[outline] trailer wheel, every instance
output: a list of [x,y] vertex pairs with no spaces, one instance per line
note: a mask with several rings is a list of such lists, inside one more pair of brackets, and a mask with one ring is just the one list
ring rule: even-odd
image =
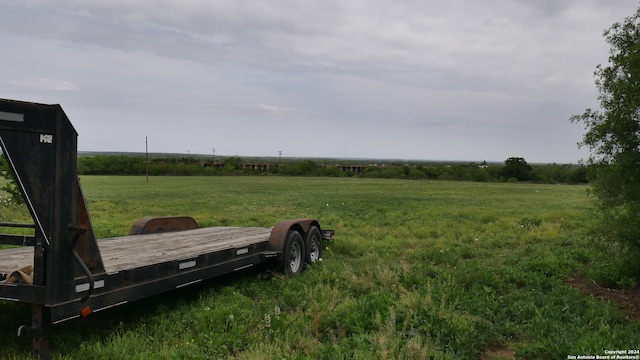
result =
[[277,268],[282,272],[288,275],[296,275],[301,273],[304,268],[305,250],[304,241],[299,232],[294,230],[290,230],[287,235],[287,237],[283,251],[282,259]]
[[322,252],[323,242],[322,237],[320,231],[316,226],[311,226],[307,234],[305,244],[307,249],[305,259],[306,263],[310,264],[316,262],[322,258]]

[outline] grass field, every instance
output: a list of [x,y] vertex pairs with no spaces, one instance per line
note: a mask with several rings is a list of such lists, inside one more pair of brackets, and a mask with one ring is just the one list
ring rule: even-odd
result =
[[[155,177],[146,183],[144,177],[85,177],[81,180],[98,238],[125,234],[136,219],[148,215],[192,215],[201,226],[231,225],[246,226],[269,226],[285,218],[317,217],[323,227],[336,229],[335,242],[326,244],[323,261],[308,267],[301,276],[289,278],[263,269],[209,281],[198,286],[153,297],[83,319],[54,326],[51,353],[57,359],[209,359],[226,358],[259,359],[423,359],[565,359],[570,355],[604,355],[604,350],[637,349],[640,342],[640,326],[612,302],[595,300],[567,284],[567,278],[593,278],[614,264],[608,255],[588,244],[587,231],[593,217],[593,206],[584,186],[571,186],[336,178],[262,177]],[[30,322],[30,310],[24,305],[0,301],[0,358],[28,358],[31,339],[15,337],[17,326]],[[26,216],[10,204],[0,210],[0,222]]]

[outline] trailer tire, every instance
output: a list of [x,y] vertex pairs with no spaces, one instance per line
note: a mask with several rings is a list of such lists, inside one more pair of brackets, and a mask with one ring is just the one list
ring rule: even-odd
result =
[[308,231],[305,239],[306,253],[305,260],[307,264],[311,264],[322,259],[322,253],[323,241],[322,236],[319,229],[315,226],[311,226]]
[[298,231],[292,230],[288,230],[287,236],[283,250],[282,259],[277,267],[279,271],[287,275],[298,275],[304,270],[305,260],[305,247],[304,240]]

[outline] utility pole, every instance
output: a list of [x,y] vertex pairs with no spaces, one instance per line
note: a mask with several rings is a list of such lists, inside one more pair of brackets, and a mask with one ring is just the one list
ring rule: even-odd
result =
[[146,172],[146,181],[148,184],[149,178],[149,167],[148,148],[148,136],[145,136],[145,154]]
[[278,169],[279,167],[280,169],[281,159],[282,151],[278,151],[279,153]]
[[215,148],[212,148],[212,158],[213,166],[215,169]]

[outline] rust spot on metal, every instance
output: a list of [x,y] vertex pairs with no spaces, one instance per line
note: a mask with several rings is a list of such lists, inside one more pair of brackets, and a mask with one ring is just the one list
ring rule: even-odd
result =
[[136,221],[129,231],[129,235],[133,235],[157,233],[180,231],[196,229],[199,227],[193,218],[186,216],[169,216],[167,217],[144,217]]

